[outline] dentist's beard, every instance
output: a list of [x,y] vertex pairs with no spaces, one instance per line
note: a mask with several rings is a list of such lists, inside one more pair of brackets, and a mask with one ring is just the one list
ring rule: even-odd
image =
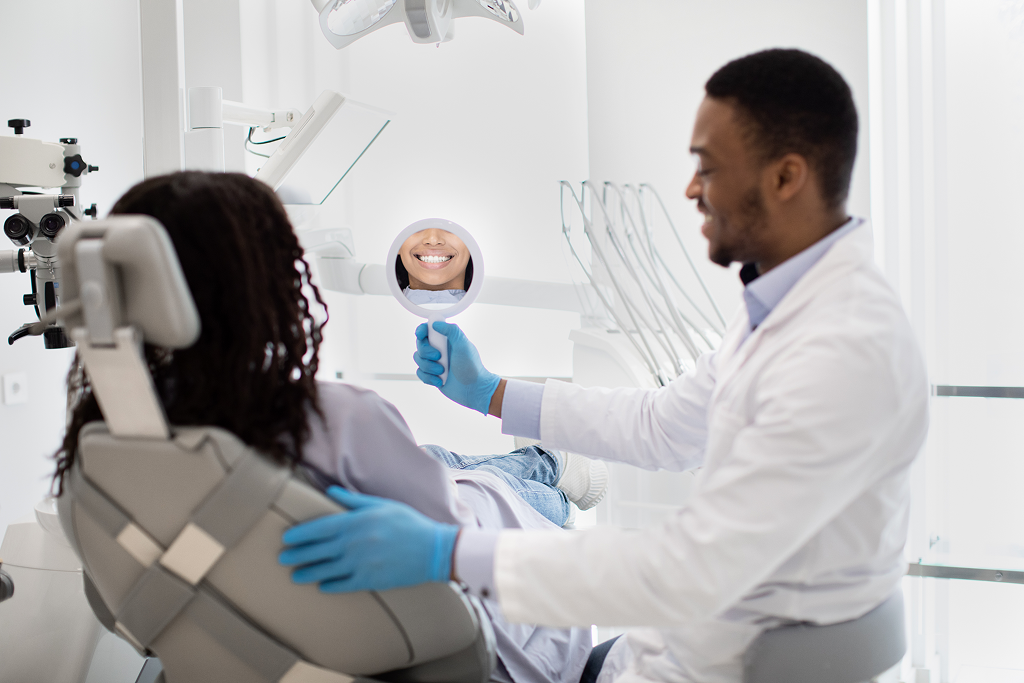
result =
[[733,262],[746,262],[757,260],[755,245],[766,223],[766,208],[760,188],[754,187],[743,196],[733,220],[726,219],[719,214],[713,214],[713,238],[709,238],[709,259],[714,263],[726,268]]

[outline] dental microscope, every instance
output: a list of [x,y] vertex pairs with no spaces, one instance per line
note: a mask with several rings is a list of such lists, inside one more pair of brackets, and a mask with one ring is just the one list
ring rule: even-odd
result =
[[[0,136],[0,209],[15,210],[4,222],[4,234],[19,248],[0,252],[0,273],[28,272],[31,291],[23,296],[24,305],[33,306],[37,318],[45,324],[34,322],[24,324],[8,337],[9,345],[25,336],[41,335],[46,349],[66,348],[73,345],[57,322],[51,319],[60,301],[60,267],[56,257],[56,237],[73,220],[84,220],[85,216],[96,218],[96,204],[83,210],[78,207],[80,187],[84,176],[100,169],[84,161],[77,138],[61,138],[58,144],[24,137],[24,129],[31,125],[28,119],[10,119],[7,125],[14,129],[14,136]],[[44,193],[59,187],[60,194]]]

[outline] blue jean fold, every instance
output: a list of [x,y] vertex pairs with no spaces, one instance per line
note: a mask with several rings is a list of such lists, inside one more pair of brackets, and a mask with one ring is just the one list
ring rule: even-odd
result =
[[514,492],[548,520],[559,526],[564,525],[569,517],[570,504],[564,492],[554,486],[560,475],[557,459],[551,453],[537,446],[530,446],[502,455],[467,456],[458,454],[436,445],[424,445],[423,449],[448,467],[459,470],[478,470],[490,472],[506,482]]

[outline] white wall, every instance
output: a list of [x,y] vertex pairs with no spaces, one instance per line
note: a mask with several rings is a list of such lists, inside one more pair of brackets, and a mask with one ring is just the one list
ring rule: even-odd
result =
[[[82,196],[85,204],[97,203],[102,216],[118,197],[142,177],[141,112],[137,0],[104,0],[102,4],[56,0],[44,3],[4,1],[2,11],[4,33],[0,48],[4,84],[0,91],[0,119],[28,118],[33,122],[25,136],[56,142],[59,137],[78,137],[84,159],[102,170],[83,179]],[[47,490],[54,463],[49,459],[60,443],[64,421],[64,382],[73,351],[44,351],[41,340],[29,338],[10,346],[0,341],[0,373],[27,372],[30,398],[28,404],[0,406],[0,536],[11,521],[28,513]],[[4,337],[35,315],[21,303],[22,295],[30,290],[27,274],[0,275],[0,336]],[[12,212],[0,211],[0,222]],[[12,247],[5,238],[0,248]]]
[[[1024,290],[1019,272],[1019,255],[1024,252],[1024,231],[1019,228],[1022,159],[1024,155],[1024,78],[1024,37],[1010,34],[1008,18],[999,10],[1010,3],[993,0],[946,0],[947,145],[947,195],[949,231],[949,330],[948,383],[1024,386],[1024,355],[1021,351],[1024,323],[1018,298]],[[1017,2],[1018,22],[1024,13]]]
[[729,272],[706,261],[706,241],[699,232],[701,218],[683,193],[695,169],[688,150],[695,113],[704,94],[703,85],[713,72],[730,60],[758,50],[775,47],[797,47],[811,52],[831,63],[850,83],[861,117],[862,136],[849,207],[851,214],[867,217],[870,213],[867,154],[868,90],[867,14],[864,0],[831,0],[827,3],[804,0],[725,0],[714,2],[695,0],[630,0],[628,6],[616,0],[587,0],[587,73],[589,100],[590,178],[596,182],[650,183],[659,191],[727,319],[739,307],[741,286],[734,269]]
[[[580,181],[588,176],[585,28],[583,0],[558,0],[532,13],[525,9],[525,37],[486,19],[458,20],[455,40],[438,46],[412,44],[403,25],[387,27],[336,53],[320,35],[312,8],[286,10],[284,2],[248,3],[243,18],[243,73],[246,101],[267,105],[306,107],[322,88],[335,88],[355,99],[396,113],[393,121],[321,210],[320,226],[347,226],[353,230],[358,260],[381,264],[395,234],[415,220],[435,215],[453,220],[470,230],[482,247],[489,275],[570,282],[560,240],[558,209],[558,180]],[[329,295],[332,319],[326,334],[323,375],[412,374],[413,330],[420,321],[388,298]],[[578,325],[578,315],[477,305],[456,319],[474,340],[492,371],[514,375],[571,376],[569,330]],[[498,421],[453,408],[438,394],[409,382],[364,382],[398,404],[421,441],[441,442],[452,448],[480,452],[511,448],[511,439],[500,435]]]

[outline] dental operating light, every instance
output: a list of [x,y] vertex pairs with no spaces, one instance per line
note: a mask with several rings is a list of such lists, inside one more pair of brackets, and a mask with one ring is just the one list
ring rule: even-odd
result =
[[[325,37],[337,49],[341,49],[370,33],[391,24],[404,23],[413,41],[419,43],[439,43],[453,38],[453,20],[465,17],[480,17],[493,20],[510,28],[522,35],[524,31],[521,13],[512,0],[310,0],[319,13],[320,26]],[[529,0],[531,9],[539,5],[539,0]]]

